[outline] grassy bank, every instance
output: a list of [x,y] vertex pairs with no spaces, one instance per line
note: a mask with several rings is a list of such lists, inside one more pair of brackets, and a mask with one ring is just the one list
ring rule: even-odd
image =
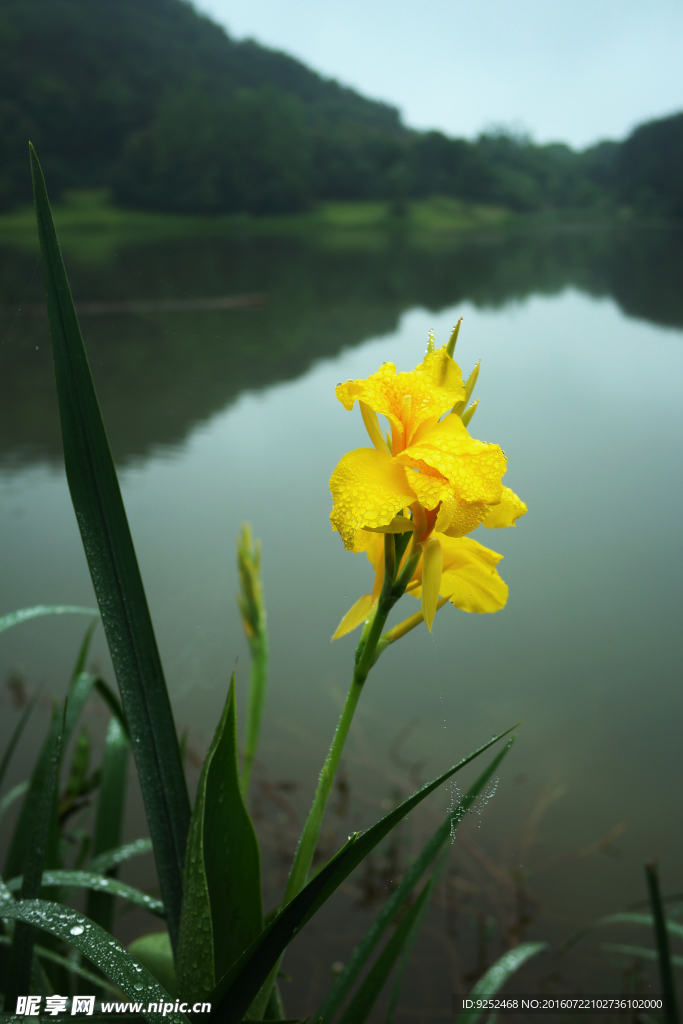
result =
[[[324,204],[303,213],[273,217],[256,217],[249,215],[193,216],[124,209],[111,205],[104,190],[69,192],[54,208],[54,217],[64,248],[93,259],[115,252],[117,244],[203,237],[250,236],[314,236],[322,242],[334,246],[385,245],[387,234],[404,233],[414,236],[444,236],[468,230],[503,225],[519,219],[502,208],[469,206],[453,199],[441,198],[397,204],[388,202],[337,202]],[[27,207],[0,215],[0,242],[32,249],[38,249],[33,208]]]

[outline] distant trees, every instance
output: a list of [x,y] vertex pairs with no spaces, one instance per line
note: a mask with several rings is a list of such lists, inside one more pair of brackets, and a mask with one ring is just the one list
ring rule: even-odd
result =
[[25,146],[29,137],[36,144],[54,196],[67,187],[109,186],[117,203],[152,209],[192,213],[246,212],[264,215],[298,210],[322,199],[386,199],[395,201],[440,195],[527,212],[626,205],[644,214],[683,217],[683,113],[641,126],[622,144],[605,142],[579,153],[562,144],[541,145],[503,130],[487,132],[474,141],[405,129],[395,108],[369,100],[314,73],[298,61],[250,41],[238,42],[183,0],[0,0],[0,210],[31,199]]
[[683,112],[669,117],[649,122],[639,126],[617,150],[614,171],[614,182],[621,199],[640,212],[656,214],[667,217],[683,218]]

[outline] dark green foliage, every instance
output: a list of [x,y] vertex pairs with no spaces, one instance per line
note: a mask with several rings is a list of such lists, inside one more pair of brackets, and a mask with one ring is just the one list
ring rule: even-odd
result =
[[539,145],[503,130],[483,134],[475,142],[405,129],[395,108],[369,100],[309,70],[297,60],[249,41],[238,42],[183,0],[0,0],[0,210],[31,199],[23,155],[29,137],[38,148],[55,197],[67,188],[108,187],[119,204],[149,209],[210,214],[218,212],[276,213],[300,210],[319,199],[387,199],[397,201],[434,195],[453,196],[470,203],[501,205],[518,212],[603,207],[621,201],[658,214],[680,216],[683,114],[640,127],[623,146],[605,142],[579,153],[562,144]]
[[235,689],[233,676],[223,713],[203,766],[191,821],[185,866],[183,899],[176,964],[178,992],[182,998],[191,1002],[207,999],[218,979],[224,975],[245,949],[255,941],[262,929],[260,858],[258,842],[240,791],[237,755]]
[[623,201],[635,207],[640,213],[679,218],[683,217],[683,112],[669,117],[649,122],[638,127],[619,148],[615,163],[616,186]]
[[[190,810],[174,722],[147,603],[116,475],[54,227],[43,176],[35,151],[31,148],[31,166],[58,397],[67,479],[131,734],[172,942],[177,936],[182,888],[182,871]],[[95,678],[82,673],[73,684],[86,680],[91,689]],[[67,705],[67,732],[71,709]]]

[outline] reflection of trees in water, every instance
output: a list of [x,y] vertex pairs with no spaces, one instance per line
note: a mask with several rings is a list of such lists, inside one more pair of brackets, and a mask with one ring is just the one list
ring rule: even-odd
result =
[[[68,268],[76,300],[106,302],[266,293],[264,308],[83,316],[82,326],[114,452],[119,463],[148,452],[153,445],[180,443],[192,427],[226,406],[243,390],[258,389],[298,376],[317,360],[396,329],[401,313],[417,305],[436,311],[466,301],[494,308],[533,294],[554,294],[571,285],[591,294],[614,297],[626,314],[666,325],[683,326],[683,233],[680,229],[551,227],[532,231],[410,242],[400,235],[376,237],[373,245],[336,247],[289,239],[197,240],[121,248],[106,268],[72,261]],[[20,304],[40,301],[41,280],[33,256],[6,248],[0,255],[0,333],[0,456],[21,461],[59,457],[60,443],[46,318],[15,311]]]

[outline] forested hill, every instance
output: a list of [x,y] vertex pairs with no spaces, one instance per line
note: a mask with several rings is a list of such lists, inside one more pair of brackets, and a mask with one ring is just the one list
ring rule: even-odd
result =
[[683,215],[681,162],[683,115],[641,129],[624,146],[607,142],[579,154],[562,144],[540,146],[501,133],[485,134],[475,142],[405,129],[395,108],[369,99],[318,75],[293,58],[249,41],[237,41],[183,0],[0,0],[0,210],[30,200],[26,141],[34,141],[55,198],[64,188],[106,186],[120,205],[181,212],[232,212],[273,213],[299,210],[320,199],[405,199],[441,194],[522,211],[613,206],[623,202],[662,214]]

